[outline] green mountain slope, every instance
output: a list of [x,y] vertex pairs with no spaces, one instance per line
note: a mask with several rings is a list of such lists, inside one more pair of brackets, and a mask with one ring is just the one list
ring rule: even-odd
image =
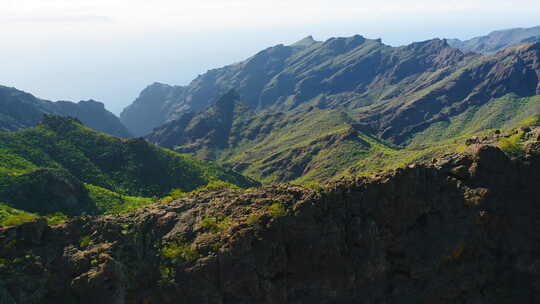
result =
[[417,134],[408,146],[420,146],[423,144],[442,141],[452,137],[463,136],[471,136],[484,130],[495,129],[510,129],[519,126],[523,121],[540,115],[540,95],[529,97],[520,97],[514,94],[510,94],[499,98],[493,99],[486,103],[478,106],[471,106],[465,111],[459,114],[433,124],[428,128]]
[[131,137],[131,134],[115,115],[105,109],[104,104],[93,100],[81,101],[77,103],[66,101],[61,101],[53,102],[37,98],[31,94],[12,88],[0,86],[0,131],[14,131],[35,126],[38,122],[42,120],[44,114],[55,114],[64,116],[75,117],[91,128],[98,131],[124,138]]
[[538,122],[540,118],[540,95],[529,97],[521,97],[514,94],[508,94],[499,98],[495,98],[486,103],[467,107],[465,111],[458,114],[449,116],[431,124],[425,129],[417,133],[399,149],[389,150],[369,158],[360,159],[353,165],[342,173],[346,175],[357,174],[368,174],[381,170],[394,168],[420,161],[426,161],[449,152],[463,149],[467,140],[471,138],[493,138],[496,134],[508,132],[513,133],[512,129],[529,126]]
[[96,204],[95,197],[113,196],[137,205],[137,196],[148,197],[165,195],[173,189],[189,191],[205,185],[214,180],[221,180],[243,187],[255,185],[256,183],[240,175],[150,144],[142,139],[131,139],[125,140],[93,131],[73,119],[56,116],[45,116],[44,120],[36,127],[15,132],[0,132],[0,201],[24,210],[44,214],[63,211],[69,214],[96,213],[107,211]]
[[418,87],[414,92],[385,100],[367,109],[357,109],[359,120],[370,124],[382,138],[398,144],[406,143],[418,133],[424,130],[434,123],[445,121],[478,107],[509,94],[525,98],[540,94],[540,42],[535,43],[528,43],[502,51],[494,55],[476,58],[447,76],[435,82]]
[[479,105],[471,105],[463,111],[432,123],[416,133],[400,146],[395,145],[378,137],[372,128],[358,121],[354,112],[343,109],[327,109],[310,106],[303,106],[293,111],[281,112],[271,111],[255,112],[249,109],[236,93],[230,92],[221,98],[216,104],[200,114],[185,114],[182,118],[155,129],[147,138],[153,142],[202,159],[216,161],[265,183],[280,181],[298,182],[323,181],[338,176],[356,174],[367,174],[384,169],[394,168],[418,161],[423,161],[454,150],[461,147],[467,138],[497,129],[508,129],[519,127],[523,121],[532,117],[540,117],[540,95],[529,97],[520,97],[514,94],[508,94]]
[[323,109],[315,107],[303,107],[293,111],[282,112],[266,111],[258,113],[249,109],[236,92],[231,91],[218,100],[216,104],[200,114],[185,114],[182,118],[155,129],[147,138],[151,141],[183,153],[189,153],[199,158],[214,160],[263,182],[321,180],[330,178],[356,161],[380,150],[389,149],[391,145],[383,142],[374,137],[369,127],[359,124],[343,110]]

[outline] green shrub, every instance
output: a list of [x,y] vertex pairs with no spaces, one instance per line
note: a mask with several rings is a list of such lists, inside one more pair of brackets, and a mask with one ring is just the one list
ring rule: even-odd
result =
[[166,244],[161,248],[160,253],[162,257],[168,259],[174,264],[193,261],[199,258],[199,254],[196,249],[193,249],[189,243],[179,242],[172,242]]
[[225,190],[229,189],[233,190],[237,190],[241,189],[237,186],[228,182],[220,180],[212,180],[214,181],[210,181],[207,185],[197,189],[196,191],[210,191]]
[[7,268],[9,265],[9,260],[8,260],[4,258],[0,258],[0,270],[3,269]]
[[501,138],[498,143],[499,148],[506,153],[510,155],[518,155],[522,153],[523,151],[523,146],[521,142],[522,138],[523,132],[519,132],[507,138]]
[[319,182],[315,181],[311,181],[304,183],[304,186],[311,189],[316,192],[318,192],[322,191],[322,187]]
[[219,216],[217,217],[212,217],[204,218],[201,222],[201,226],[209,231],[213,233],[219,233],[227,229],[232,225],[232,220],[228,217]]
[[521,121],[519,124],[521,126],[537,126],[539,122],[539,121],[538,117],[531,117]]
[[159,282],[160,284],[165,286],[170,285],[175,283],[175,269],[172,267],[164,265],[160,265],[159,269],[160,273],[160,278]]
[[459,152],[458,153],[465,151],[467,149],[467,145],[463,144],[458,145],[455,149],[455,152]]
[[26,222],[32,221],[38,218],[39,216],[33,213],[22,211],[0,203],[0,227],[16,226]]
[[163,205],[171,203],[173,200],[174,202],[174,198],[170,196],[165,196],[167,197],[164,197],[158,200],[157,203]]
[[79,247],[81,248],[85,248],[90,244],[91,240],[90,236],[86,235],[87,236],[82,236],[79,241]]
[[262,214],[260,213],[253,213],[249,215],[248,216],[246,219],[246,223],[253,226],[256,225],[258,225],[259,221],[262,216]]
[[221,247],[222,247],[226,244],[223,242],[217,242],[213,244],[212,243],[212,247],[213,251],[218,252]]
[[152,201],[152,199],[143,197],[139,197],[124,195],[114,192],[110,190],[89,184],[84,184],[89,191],[89,196],[96,205],[96,206],[100,214],[113,214],[126,213],[143,206],[150,204]]
[[47,221],[49,225],[57,225],[65,222],[70,218],[61,212],[58,212],[53,214],[45,216],[44,217]]
[[283,204],[279,203],[275,203],[268,207],[268,212],[270,215],[271,216],[275,218],[282,217],[288,214]]
[[178,189],[172,189],[174,190],[170,191],[169,196],[173,198],[174,199],[178,199],[184,197],[190,193],[184,192],[183,190],[176,188]]
[[9,241],[4,245],[5,250],[6,249],[12,249],[16,248],[17,244],[17,241],[14,239]]

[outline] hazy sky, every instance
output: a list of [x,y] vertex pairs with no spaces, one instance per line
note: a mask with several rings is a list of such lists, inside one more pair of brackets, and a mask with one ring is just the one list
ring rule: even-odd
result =
[[465,39],[485,34],[492,30],[516,27],[528,27],[540,24],[540,1],[536,0],[453,0],[366,1],[358,0],[258,0],[26,0],[0,0],[1,7],[0,16],[0,84],[17,87],[45,99],[66,100],[96,99],[104,102],[109,110],[118,113],[135,98],[145,86],[156,81],[174,84],[185,84],[206,70],[242,60],[262,49],[280,43],[288,44],[311,34],[319,41],[330,37],[360,34],[369,38],[381,38],[386,44],[397,45],[438,37],[458,38]]

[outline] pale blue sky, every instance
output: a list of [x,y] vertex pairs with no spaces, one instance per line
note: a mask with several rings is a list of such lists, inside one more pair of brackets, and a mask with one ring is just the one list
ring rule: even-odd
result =
[[265,1],[243,0],[92,0],[1,0],[0,30],[0,84],[16,87],[43,98],[54,100],[65,99],[69,100],[94,99],[105,102],[108,109],[116,113],[131,102],[145,86],[155,81],[173,84],[185,84],[206,70],[242,60],[262,49],[280,43],[288,44],[312,34],[319,41],[335,36],[363,35],[369,38],[381,38],[386,44],[397,45],[438,37],[467,39],[494,30],[515,27],[528,27],[540,24],[540,1],[520,0],[509,1],[493,0],[416,1],[302,0],[281,0]]

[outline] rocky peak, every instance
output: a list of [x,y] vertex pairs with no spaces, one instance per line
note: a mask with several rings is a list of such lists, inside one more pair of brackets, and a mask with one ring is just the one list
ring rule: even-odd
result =
[[[174,90],[174,86],[169,85],[157,82],[154,82],[154,83],[145,88],[141,93],[141,98],[137,99],[141,102],[146,100],[145,99],[144,97],[150,97],[154,96],[158,94],[168,94],[173,88]],[[159,101],[159,99],[154,99],[154,101]]]
[[363,44],[367,40],[363,36],[359,35],[355,35],[350,37],[345,37],[331,38],[324,42],[324,43],[321,47],[330,49],[338,53],[343,53],[348,52],[354,49]]
[[296,47],[308,47],[318,42],[312,37],[314,36],[310,35],[292,44],[291,45],[291,46]]
[[105,110],[105,106],[104,103],[90,99],[91,100],[86,100],[80,101],[77,103],[88,108],[91,108],[96,110],[101,111]]
[[404,47],[405,50],[416,52],[420,54],[427,54],[440,53],[444,49],[451,48],[446,39],[442,39],[436,38],[437,39],[432,39],[420,42],[416,42],[411,44]]
[[171,110],[170,105],[180,99],[186,90],[184,86],[172,86],[156,82],[144,89],[133,103],[124,109],[120,115],[121,120],[135,136],[142,136],[151,132],[153,128],[161,125],[170,119],[167,115]]
[[294,50],[292,47],[281,44],[268,48],[258,53],[249,59],[244,63],[244,68],[247,70],[243,73],[252,73],[256,71],[259,71],[265,74],[270,74],[274,73],[283,68],[285,62],[287,58],[293,54]]

